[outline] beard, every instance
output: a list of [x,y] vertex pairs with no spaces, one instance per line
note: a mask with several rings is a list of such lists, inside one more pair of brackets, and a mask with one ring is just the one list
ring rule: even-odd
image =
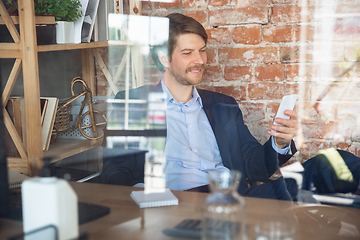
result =
[[[200,64],[202,65],[197,65],[187,68],[183,74],[180,73],[171,68],[169,68],[169,71],[170,73],[174,78],[177,82],[185,86],[194,85],[199,84],[202,80],[203,75],[205,68],[205,64]],[[201,75],[193,79],[187,76],[187,74],[191,71],[196,69],[201,69]]]

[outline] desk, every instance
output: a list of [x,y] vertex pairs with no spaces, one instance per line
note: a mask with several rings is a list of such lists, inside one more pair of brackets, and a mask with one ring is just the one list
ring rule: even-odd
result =
[[[131,187],[90,183],[81,183],[71,182],[72,186],[78,195],[79,201],[89,202],[104,205],[111,208],[111,213],[103,218],[80,226],[80,232],[88,231],[90,240],[107,239],[128,239],[135,240],[139,239],[160,240],[181,239],[179,238],[172,238],[162,234],[162,229],[173,227],[185,218],[201,218],[201,204],[209,194],[203,193],[172,191],[179,198],[179,205],[166,207],[141,209],[136,204],[130,196],[131,191],[142,189]],[[273,220],[294,221],[294,214],[290,211],[285,210],[293,207],[293,211],[297,211],[297,207],[301,206],[302,209],[311,208],[313,212],[319,211],[319,218],[316,220],[302,219],[297,227],[298,231],[296,236],[298,240],[307,239],[359,239],[360,235],[355,237],[342,237],[336,236],[340,222],[334,218],[340,216],[342,220],[346,219],[350,222],[357,222],[358,229],[360,229],[360,209],[344,207],[335,207],[315,205],[303,205],[293,204],[287,201],[252,198],[245,198],[247,209],[248,239],[254,239],[254,225],[262,221]],[[0,219],[0,239],[5,239],[22,231],[22,223],[6,219]],[[320,215],[326,216],[330,214],[334,215],[331,221]]]

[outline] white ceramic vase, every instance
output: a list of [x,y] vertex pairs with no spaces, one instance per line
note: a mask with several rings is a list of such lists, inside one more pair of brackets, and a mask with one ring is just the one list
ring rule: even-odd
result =
[[74,22],[58,21],[57,20],[56,31],[56,40],[58,44],[64,44],[75,43],[75,26]]

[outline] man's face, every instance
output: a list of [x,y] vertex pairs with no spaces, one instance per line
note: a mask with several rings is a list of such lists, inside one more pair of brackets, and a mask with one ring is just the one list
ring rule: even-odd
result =
[[205,42],[202,37],[196,34],[183,34],[178,36],[176,46],[172,54],[169,64],[168,69],[170,73],[174,78],[177,82],[183,85],[195,85],[201,82],[203,75],[207,58],[206,51],[206,46]]

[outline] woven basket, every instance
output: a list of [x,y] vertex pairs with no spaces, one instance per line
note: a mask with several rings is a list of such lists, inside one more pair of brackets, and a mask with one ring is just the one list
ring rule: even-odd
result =
[[54,128],[56,128],[59,132],[68,130],[69,129],[70,117],[71,104],[64,106],[65,102],[64,101],[60,101],[59,100],[57,113],[55,119]]

